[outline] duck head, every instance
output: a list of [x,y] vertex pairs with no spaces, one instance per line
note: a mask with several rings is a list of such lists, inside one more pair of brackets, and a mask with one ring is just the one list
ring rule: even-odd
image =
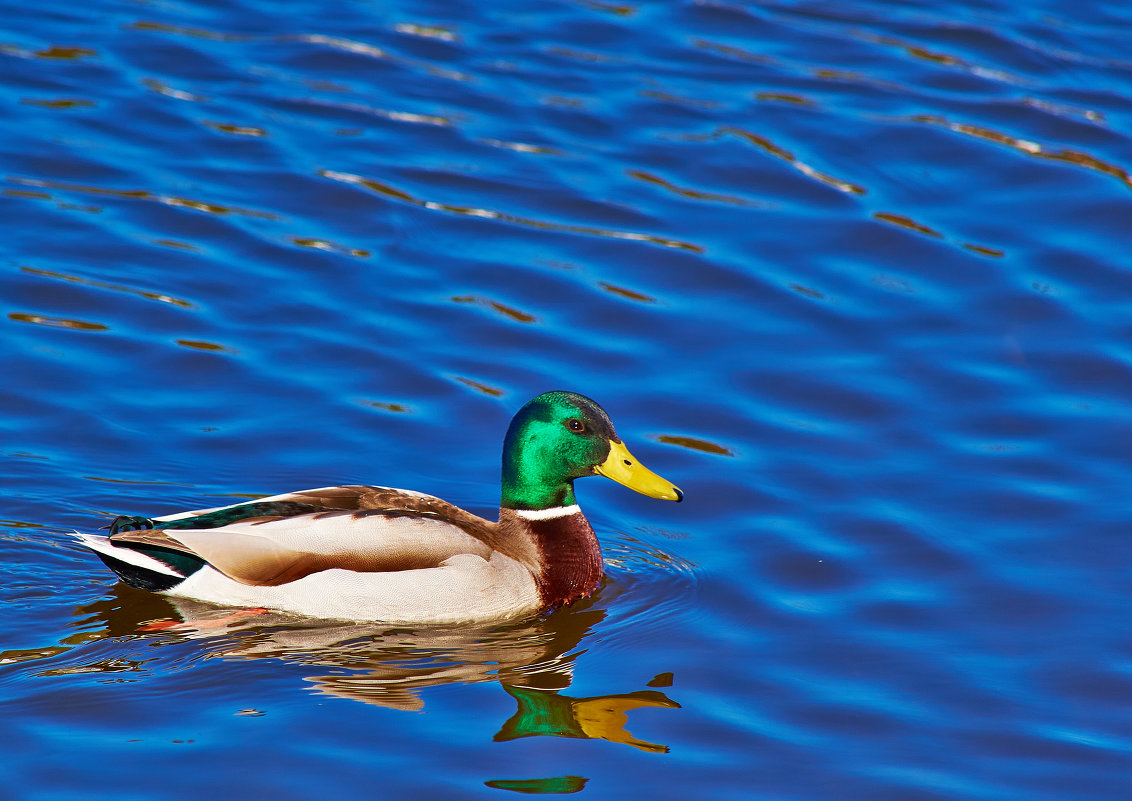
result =
[[593,400],[575,393],[556,391],[542,394],[525,404],[512,419],[504,441],[502,469],[502,493],[501,506],[514,509],[539,510],[575,504],[573,480],[592,475],[602,475],[650,497],[680,502],[684,496],[676,486],[646,468],[630,453],[617,435],[607,413]]

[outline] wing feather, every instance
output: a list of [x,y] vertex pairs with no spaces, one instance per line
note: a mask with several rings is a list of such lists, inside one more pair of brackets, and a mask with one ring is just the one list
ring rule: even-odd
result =
[[115,544],[155,547],[197,556],[231,578],[246,585],[277,586],[332,568],[368,573],[410,570],[436,567],[455,554],[472,554],[488,559],[498,538],[497,525],[432,496],[384,487],[354,485],[301,491],[155,519],[161,526],[153,529],[117,532],[110,537]]

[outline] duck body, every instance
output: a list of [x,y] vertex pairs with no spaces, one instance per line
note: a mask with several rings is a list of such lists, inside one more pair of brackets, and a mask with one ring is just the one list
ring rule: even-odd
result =
[[563,392],[543,394],[525,405],[513,419],[504,443],[503,489],[499,519],[492,522],[430,495],[387,487],[354,485],[298,491],[227,506],[154,518],[118,517],[111,526],[110,536],[78,535],[124,582],[166,594],[236,606],[259,607],[317,617],[408,623],[454,623],[531,616],[589,596],[600,586],[604,573],[600,544],[574,497],[573,479],[600,473],[654,497],[681,500],[680,491],[636,462],[613,432],[612,424],[598,405],[584,396]]

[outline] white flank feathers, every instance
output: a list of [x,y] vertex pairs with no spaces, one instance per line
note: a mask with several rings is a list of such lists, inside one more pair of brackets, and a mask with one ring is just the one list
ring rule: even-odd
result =
[[[177,529],[171,533],[208,559],[210,548],[238,543],[241,549],[263,547],[267,553],[277,546],[282,550],[326,554],[372,551],[379,556],[383,550],[482,549],[484,554],[458,552],[446,558],[439,552],[437,567],[392,571],[360,572],[331,568],[276,586],[257,586],[240,582],[206,564],[163,594],[232,606],[262,607],[316,617],[393,622],[446,624],[505,619],[537,613],[543,605],[536,582],[528,567],[498,552],[490,553],[486,545],[456,527],[428,519],[368,517],[353,520],[349,515],[315,520],[308,514],[259,526],[239,522],[214,530]],[[89,548],[113,558],[157,573],[182,578],[165,564],[131,548],[112,545],[107,537],[75,533],[76,538]]]
[[262,607],[316,617],[361,620],[380,620],[387,623],[448,624],[505,619],[535,613],[541,608],[540,596],[532,574],[522,565],[496,552],[489,560],[470,554],[455,554],[436,568],[376,573],[359,573],[333,568],[278,586],[251,586],[238,583],[207,565],[167,592],[168,595],[209,601],[229,606]]

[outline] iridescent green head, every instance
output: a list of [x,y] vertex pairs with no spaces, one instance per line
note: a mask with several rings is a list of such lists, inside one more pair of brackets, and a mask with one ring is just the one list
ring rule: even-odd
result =
[[605,411],[592,399],[573,393],[557,391],[542,394],[525,404],[512,419],[504,441],[502,469],[502,493],[501,506],[514,509],[539,510],[575,504],[573,480],[592,475],[603,475],[651,497],[679,501],[684,497],[679,489],[643,466],[629,453],[616,434],[613,425]]

